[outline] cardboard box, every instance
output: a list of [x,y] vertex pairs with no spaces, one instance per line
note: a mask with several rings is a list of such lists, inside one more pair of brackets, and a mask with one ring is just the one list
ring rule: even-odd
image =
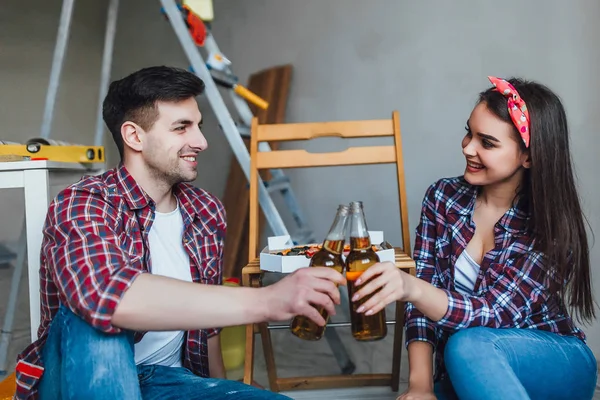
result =
[[[268,245],[260,252],[260,269],[266,271],[284,273],[291,273],[301,268],[309,266],[310,259],[303,255],[297,256],[283,256],[269,253],[272,251],[280,251],[295,247],[289,235],[283,236],[276,236],[268,238]],[[382,262],[386,261],[395,262],[395,253],[393,248],[377,251],[379,257]],[[369,231],[371,243],[376,244],[383,242],[384,238],[382,231]]]

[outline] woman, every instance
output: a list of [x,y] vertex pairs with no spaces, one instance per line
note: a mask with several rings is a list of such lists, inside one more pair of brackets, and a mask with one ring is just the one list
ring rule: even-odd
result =
[[[589,250],[583,216],[573,176],[565,111],[558,97],[542,84],[515,79],[506,80],[490,77],[493,86],[482,93],[468,120],[462,146],[466,162],[465,176],[437,181],[426,192],[415,244],[416,278],[399,270],[392,263],[380,263],[370,268],[357,283],[367,282],[352,300],[357,301],[378,290],[359,310],[368,314],[377,312],[393,301],[407,301],[406,322],[410,371],[409,388],[399,399],[509,399],[591,399],[596,382],[596,360],[585,342],[585,335],[574,323],[568,311],[586,322],[596,318],[591,288]],[[432,355],[435,350],[436,356],[434,376]]]

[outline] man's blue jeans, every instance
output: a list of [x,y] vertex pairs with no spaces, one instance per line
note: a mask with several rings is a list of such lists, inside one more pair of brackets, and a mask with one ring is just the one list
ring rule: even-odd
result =
[[103,400],[108,399],[147,400],[162,399],[204,399],[281,400],[289,398],[234,381],[198,377],[186,368],[155,366],[136,366],[134,359],[134,347],[133,336],[131,332],[114,335],[107,335],[96,330],[62,305],[51,324],[47,342],[44,347],[42,357],[45,369],[39,388],[40,398],[46,400],[70,399]]
[[524,399],[537,399],[550,400],[554,399],[583,400],[592,399],[597,379],[597,366],[595,357],[589,347],[576,337],[565,337],[549,332],[531,329],[497,329],[477,327],[462,330],[451,336],[446,346],[444,356],[449,378],[435,384],[435,393],[438,400],[455,399],[467,400],[474,399],[484,399],[488,400],[503,399],[519,400]]

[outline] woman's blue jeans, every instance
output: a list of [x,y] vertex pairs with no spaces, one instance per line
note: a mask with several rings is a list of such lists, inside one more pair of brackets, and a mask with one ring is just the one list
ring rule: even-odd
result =
[[462,400],[478,399],[509,399],[513,400],[530,399],[550,400],[555,399],[588,400],[593,398],[597,377],[597,366],[595,357],[587,345],[577,338],[534,329],[498,329],[478,327],[464,329],[451,336],[446,346],[444,355],[447,372],[447,378],[435,384],[435,394],[439,400],[458,398]]

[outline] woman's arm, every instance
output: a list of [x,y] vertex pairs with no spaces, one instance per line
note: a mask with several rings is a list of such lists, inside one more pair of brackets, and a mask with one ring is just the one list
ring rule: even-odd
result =
[[[405,308],[406,324],[406,338],[409,360],[409,387],[405,395],[426,394],[433,394],[433,352],[437,344],[436,324],[427,317],[411,302],[407,302]],[[436,222],[436,206],[435,195],[437,184],[429,186],[423,199],[420,223],[416,230],[415,246],[413,257],[416,263],[416,276],[422,280],[429,283],[433,288],[441,284],[435,266],[435,243],[437,235]]]
[[378,290],[378,292],[360,307],[357,311],[370,315],[377,312],[393,301],[409,301],[438,326],[451,331],[470,327],[481,326],[498,328],[518,327],[523,321],[542,308],[558,285],[546,270],[543,264],[543,258],[540,253],[530,252],[512,265],[495,265],[489,267],[494,269],[495,279],[484,295],[478,296],[468,295],[435,287],[424,280],[411,276],[398,269],[391,263],[382,263],[372,266],[357,280],[357,284],[370,280],[351,300],[355,301]]
[[543,255],[532,251],[511,265],[495,265],[488,267],[494,269],[495,279],[484,295],[479,296],[467,295],[453,291],[436,289],[426,282],[414,279],[409,296],[419,309],[439,326],[447,330],[456,330],[469,327],[482,326],[497,328],[517,327],[526,319],[543,308],[543,304],[548,302],[552,292],[558,290],[558,283],[554,281],[544,266]]
[[419,391],[433,391],[433,347],[429,343],[421,341],[414,341],[408,345],[409,369],[409,385],[411,389],[415,389]]
[[[413,254],[413,258],[416,263],[416,276],[435,287],[440,285],[439,278],[435,266],[435,243],[437,235],[436,222],[436,193],[439,189],[439,183],[434,183],[426,191],[422,204],[422,208],[420,222],[416,230],[415,247]],[[407,302],[405,308],[406,324],[406,342],[409,347],[413,341],[427,342],[431,348],[435,348],[437,340],[435,323],[428,318],[411,302]]]

